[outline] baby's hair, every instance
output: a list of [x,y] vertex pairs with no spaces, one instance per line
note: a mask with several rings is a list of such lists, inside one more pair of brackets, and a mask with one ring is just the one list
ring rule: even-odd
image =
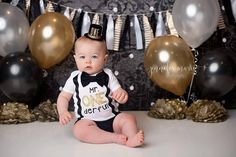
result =
[[74,52],[72,53],[76,54],[75,53],[76,44],[78,44],[78,42],[83,41],[87,41],[85,40],[89,41],[102,43],[105,49],[107,55],[108,53],[109,55],[109,50],[108,52],[105,40],[94,40],[89,38],[85,36],[82,36],[80,37],[75,40],[74,47]]

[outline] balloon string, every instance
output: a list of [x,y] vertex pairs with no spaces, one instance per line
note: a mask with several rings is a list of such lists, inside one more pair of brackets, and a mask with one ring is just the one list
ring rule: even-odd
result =
[[189,101],[191,91],[194,78],[195,74],[193,74],[192,77],[189,90],[188,93],[187,104]]
[[193,48],[192,51],[194,54],[194,64],[195,62],[194,67],[194,73],[193,73],[191,81],[190,86],[188,93],[187,102],[188,103],[190,98],[190,94],[191,92],[194,79],[194,77],[197,73],[197,61],[198,61],[197,57],[199,54],[197,50]]

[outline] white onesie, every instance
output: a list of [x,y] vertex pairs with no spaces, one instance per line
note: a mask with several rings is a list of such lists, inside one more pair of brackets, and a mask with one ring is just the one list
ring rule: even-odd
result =
[[80,70],[73,71],[63,87],[63,91],[73,94],[74,105],[74,109],[76,117],[79,119],[88,119],[96,121],[104,121],[114,117],[118,111],[118,107],[114,101],[112,101],[111,96],[110,98],[111,93],[118,89],[120,85],[117,79],[114,75],[110,69],[104,68],[102,72],[99,73],[91,76],[94,78],[90,78],[90,77],[87,73],[79,71]]

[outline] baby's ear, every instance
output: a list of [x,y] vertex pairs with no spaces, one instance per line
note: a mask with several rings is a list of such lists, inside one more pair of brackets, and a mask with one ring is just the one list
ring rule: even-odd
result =
[[104,58],[104,61],[107,62],[109,55],[107,53]]
[[76,55],[74,53],[73,55],[75,62],[77,59],[76,60]]

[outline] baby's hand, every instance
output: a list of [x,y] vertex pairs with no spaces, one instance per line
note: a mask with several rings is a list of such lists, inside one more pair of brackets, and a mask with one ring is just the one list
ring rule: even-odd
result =
[[60,124],[64,125],[68,123],[72,118],[73,120],[73,117],[71,113],[67,111],[64,112],[59,115],[59,120]]
[[112,93],[112,98],[118,102],[119,103],[123,104],[127,102],[128,98],[128,93],[124,90],[122,88],[118,88],[117,90]]

